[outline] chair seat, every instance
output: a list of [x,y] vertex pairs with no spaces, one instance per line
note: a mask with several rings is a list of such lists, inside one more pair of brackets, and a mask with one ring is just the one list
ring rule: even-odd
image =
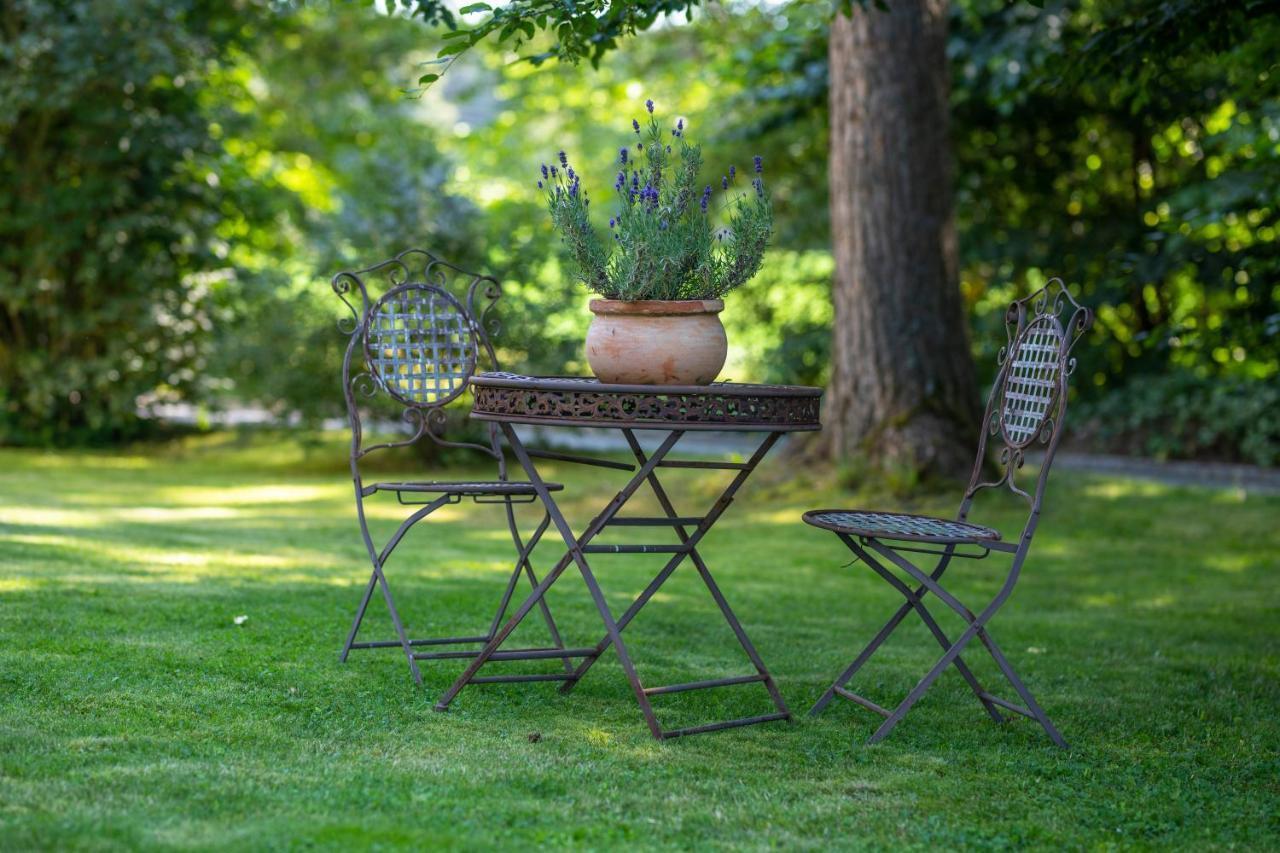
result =
[[[471,495],[534,495],[538,492],[530,482],[494,481],[460,481],[456,482],[428,481],[426,482],[394,482],[373,484],[367,491],[371,493],[375,491],[393,491],[402,492]],[[559,491],[564,489],[562,484],[554,483],[545,483],[548,491]]]
[[958,544],[1001,540],[1001,534],[995,530],[961,521],[903,513],[827,509],[807,511],[802,517],[807,524],[852,536],[943,544]]

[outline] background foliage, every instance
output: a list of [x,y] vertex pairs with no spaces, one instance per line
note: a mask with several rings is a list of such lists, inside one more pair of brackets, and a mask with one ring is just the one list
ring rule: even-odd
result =
[[[503,360],[527,370],[580,371],[585,294],[561,267],[556,242],[531,174],[563,148],[587,176],[608,175],[617,130],[650,96],[698,135],[707,163],[747,165],[758,152],[768,163],[776,237],[760,275],[730,298],[725,316],[734,348],[726,375],[739,379],[823,382],[830,317],[826,205],[826,36],[830,5],[729,3],[659,20],[648,35],[623,41],[599,66],[513,62],[517,55],[556,53],[559,41],[521,30],[506,43],[468,51],[426,92],[412,92],[441,45],[457,43],[407,7],[389,16],[377,5],[132,0],[19,2],[4,7],[0,76],[0,442],[51,443],[121,440],[145,430],[138,403],[180,399],[211,406],[254,401],[314,418],[339,413],[337,309],[325,283],[336,269],[371,262],[409,245],[425,245],[505,279]],[[1093,447],[1275,463],[1280,433],[1272,402],[1280,397],[1280,106],[1276,4],[1087,0],[1036,6],[989,0],[953,3],[953,116],[962,279],[980,370],[993,366],[1001,305],[1052,274],[1063,275],[1099,312],[1099,331],[1082,350],[1080,406]]]

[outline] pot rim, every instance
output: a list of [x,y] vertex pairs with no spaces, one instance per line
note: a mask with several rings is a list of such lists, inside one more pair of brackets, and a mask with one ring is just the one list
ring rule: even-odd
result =
[[622,315],[667,316],[717,314],[723,310],[724,304],[722,299],[692,300],[619,300],[596,298],[590,300],[588,308],[591,312],[598,315]]

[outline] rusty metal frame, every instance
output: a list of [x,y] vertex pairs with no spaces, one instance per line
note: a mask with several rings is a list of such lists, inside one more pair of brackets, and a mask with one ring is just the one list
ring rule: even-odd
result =
[[[522,574],[535,589],[540,582],[528,558],[551,523],[546,513],[527,542],[522,539],[513,506],[537,497],[531,486],[509,482],[504,456],[495,429],[490,426],[488,445],[445,439],[445,406],[468,389],[480,356],[496,367],[498,361],[490,338],[499,330],[490,313],[502,293],[495,278],[466,271],[422,249],[410,249],[369,268],[335,274],[330,285],[352,314],[338,323],[349,339],[343,359],[343,388],[351,430],[350,463],[359,527],[373,569],[338,657],[344,663],[352,650],[401,648],[415,683],[423,684],[419,661],[477,657],[477,649],[416,652],[421,647],[477,645],[488,642],[504,618]],[[386,562],[411,528],[445,505],[458,503],[466,496],[476,503],[502,503],[517,557],[486,633],[466,636],[412,639],[406,630],[385,573]],[[389,483],[365,485],[359,463],[372,452],[406,446],[425,439],[446,447],[473,449],[495,460],[496,481],[455,483]],[[414,432],[407,439],[365,445],[362,404],[380,394],[397,407]],[[393,491],[401,505],[416,506],[381,548],[375,545],[365,512],[365,500],[380,491]],[[572,671],[574,655],[564,645],[547,603],[541,602],[540,611],[551,638],[551,646],[507,651],[497,660],[559,659],[566,672]],[[357,636],[375,590],[380,590],[395,631],[396,639],[357,642]],[[403,336],[371,334],[382,329],[387,306],[403,327],[402,311],[413,314],[412,326]],[[529,676],[491,676],[478,681],[528,681]],[[383,280],[387,283],[381,296],[371,292],[370,283]],[[398,347],[417,333],[424,345]],[[426,502],[405,500],[404,494],[428,494]],[[416,379],[421,375],[436,377],[432,385]]]
[[[756,399],[772,396],[777,404],[751,410],[760,415],[754,431],[766,433],[754,453],[744,463],[719,460],[668,460],[668,455],[688,429],[706,429],[707,408],[699,399],[726,396],[715,386],[674,391],[680,405],[664,407],[664,417],[639,417],[629,422],[619,420],[613,401],[637,393],[633,387],[602,385],[591,380],[569,380],[484,374],[476,377],[474,386],[494,389],[482,402],[479,393],[472,417],[497,423],[517,460],[523,466],[568,550],[435,705],[444,712],[462,689],[472,682],[485,662],[499,654],[502,644],[571,565],[576,566],[604,624],[605,636],[593,647],[569,650],[584,658],[574,671],[548,677],[562,682],[561,691],[568,694],[610,647],[614,649],[651,734],[661,740],[792,718],[773,678],[699,553],[698,545],[731,504],[737,492],[785,432],[818,428],[817,405],[820,389],[740,386],[728,395]],[[693,565],[756,673],[653,687],[642,685],[622,633],[687,558]],[[512,424],[531,422],[564,426],[611,426],[622,431],[636,461],[634,472],[616,496],[576,536],[537,470],[533,454],[525,446]],[[662,728],[650,697],[690,691],[757,683],[766,687],[774,712],[675,729]],[[670,555],[661,569],[621,616],[614,617],[587,558],[593,553]],[[716,469],[736,472],[713,505],[701,516],[681,516],[657,474],[662,467]],[[680,542],[663,546],[646,543],[598,545],[593,542],[605,529],[671,528]],[[663,516],[639,517],[619,515],[629,500],[647,484],[663,510]],[[573,415],[552,419],[519,406],[521,400],[535,400],[547,388]],[[634,432],[640,429],[661,429],[667,434],[655,451],[646,454]],[[733,413],[730,429],[746,429],[751,418]],[[782,410],[789,401],[807,417],[793,417]],[[667,389],[644,387],[642,392],[660,398]],[[586,395],[590,400],[563,400],[564,393]]]
[[[843,528],[818,518],[824,511],[806,513],[805,522],[833,530],[847,548],[903,596],[906,601],[815,703],[809,715],[818,714],[838,695],[885,718],[867,742],[874,743],[886,737],[947,668],[956,667],[988,715],[996,722],[1004,722],[1003,709],[1036,720],[1055,744],[1065,749],[1067,743],[988,632],[987,625],[1012,594],[1039,522],[1048,474],[1059,442],[1066,409],[1068,379],[1076,364],[1070,351],[1093,323],[1093,312],[1077,303],[1060,279],[1053,279],[1040,290],[1011,304],[1005,318],[1007,341],[998,358],[1000,369],[988,400],[975,464],[955,519],[966,523],[976,495],[984,489],[1004,485],[1027,501],[1031,510],[1016,543],[973,537],[925,537],[937,547],[937,562],[930,572],[907,559],[902,552],[923,550],[895,543],[914,537],[875,535],[851,525]],[[944,650],[942,656],[899,704],[891,710],[848,689],[846,685],[913,610]],[[975,614],[941,585],[941,578],[955,557],[985,556],[990,551],[1012,554],[1010,569],[995,596]],[[977,637],[1025,705],[1010,702],[984,689],[959,655]],[[1047,446],[1033,494],[1016,484],[1015,473],[1023,466],[1023,451],[1037,439]],[[922,600],[930,592],[967,623],[963,631],[952,643]],[[990,438],[1000,439],[1001,476],[988,480],[984,471]],[[979,555],[959,551],[959,547],[976,545],[984,552]],[[892,569],[905,573],[913,584],[904,583]]]

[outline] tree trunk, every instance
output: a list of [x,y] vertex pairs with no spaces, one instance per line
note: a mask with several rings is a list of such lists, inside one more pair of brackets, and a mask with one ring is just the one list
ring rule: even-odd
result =
[[833,367],[824,420],[826,449],[835,460],[857,454],[881,465],[909,466],[924,476],[953,476],[967,474],[976,447],[979,406],[958,284],[948,120],[947,0],[892,0],[886,10],[854,4],[851,18],[841,13],[833,22],[830,40],[830,193],[832,238],[835,257]]

